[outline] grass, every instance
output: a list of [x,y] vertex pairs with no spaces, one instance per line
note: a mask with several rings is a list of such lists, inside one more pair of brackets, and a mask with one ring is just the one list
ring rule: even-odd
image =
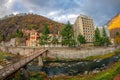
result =
[[100,59],[104,59],[109,58],[117,54],[114,52],[110,53],[104,55],[92,56],[87,57],[83,59],[80,60],[89,60],[92,61],[90,60]]
[[88,60],[89,61],[97,59],[104,59],[109,58],[115,55],[120,54],[120,50],[117,50],[117,51],[106,54],[102,55],[94,56],[90,56],[83,59],[80,60]]
[[9,53],[0,51],[0,61],[3,61],[4,60],[6,56],[10,56],[13,57],[14,55]]
[[119,61],[113,65],[108,69],[102,72],[101,72],[97,75],[96,76],[94,79],[97,80],[102,80],[100,79],[105,80],[113,80],[116,75],[120,73],[120,61]]
[[34,72],[31,72],[31,76],[30,80],[48,80],[47,75],[45,72],[36,72],[38,73]]

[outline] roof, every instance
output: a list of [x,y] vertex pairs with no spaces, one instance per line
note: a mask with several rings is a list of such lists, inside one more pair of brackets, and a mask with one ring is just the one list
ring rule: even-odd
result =
[[92,19],[91,17],[86,15],[80,14],[79,18],[80,17],[82,17]]

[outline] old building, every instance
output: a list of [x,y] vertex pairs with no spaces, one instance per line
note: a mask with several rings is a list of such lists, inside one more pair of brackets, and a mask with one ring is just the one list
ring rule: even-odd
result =
[[26,40],[26,46],[39,46],[39,35],[37,31],[33,30],[29,31],[30,33],[29,32],[30,37]]
[[35,30],[23,30],[24,35],[25,34],[30,36],[29,37],[26,41],[26,46],[41,46],[48,47],[49,46],[50,47],[54,47],[55,46],[52,42],[54,36],[55,37],[58,39],[57,45],[56,43],[56,47],[62,46],[61,45],[61,43],[62,39],[60,34],[59,33],[57,34],[48,34],[49,39],[47,44],[43,45],[40,45],[39,42],[40,39],[42,35],[42,33],[39,33]]
[[79,15],[81,16],[78,16],[75,22],[73,27],[74,31],[75,38],[77,42],[77,36],[80,34],[84,36],[87,42],[93,42],[94,32],[94,23],[92,18],[88,16],[84,15]]

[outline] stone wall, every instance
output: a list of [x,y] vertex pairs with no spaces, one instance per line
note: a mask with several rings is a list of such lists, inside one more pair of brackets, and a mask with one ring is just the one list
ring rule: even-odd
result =
[[76,59],[85,58],[89,56],[93,56],[102,55],[112,52],[114,52],[116,49],[112,47],[108,47],[110,48],[95,48],[88,50],[89,49],[83,50],[79,50],[73,49],[67,48],[69,49],[63,48],[53,48],[49,49],[48,57],[50,58],[54,58],[55,60],[55,58],[62,59]]
[[[60,47],[59,48],[57,47],[55,48],[48,48],[48,57],[50,58],[52,58],[56,59],[54,58],[65,59],[76,59],[85,58],[89,56],[93,56],[102,55],[112,52],[113,52],[117,49],[113,47],[101,48],[86,49],[83,49],[79,50],[74,48]],[[21,55],[25,56],[29,55],[35,50],[37,50],[42,48],[44,47],[9,47],[11,46],[8,47],[4,46],[0,46],[0,50],[4,51],[5,52],[13,53],[14,54],[18,54],[19,53]]]
[[10,47],[4,46],[0,46],[0,50],[4,51],[5,52],[13,53],[14,54],[18,54],[23,56],[27,56],[31,54],[34,50],[37,50],[34,48],[22,47],[12,47],[8,46]]

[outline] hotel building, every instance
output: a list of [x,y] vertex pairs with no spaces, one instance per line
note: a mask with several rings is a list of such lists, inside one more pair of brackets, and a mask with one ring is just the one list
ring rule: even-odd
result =
[[94,23],[92,18],[88,16],[84,15],[79,15],[81,16],[78,16],[75,22],[73,27],[74,31],[74,35],[77,42],[78,42],[77,39],[77,38],[79,34],[84,36],[86,40],[86,42],[91,42],[89,43],[93,42],[94,34]]

